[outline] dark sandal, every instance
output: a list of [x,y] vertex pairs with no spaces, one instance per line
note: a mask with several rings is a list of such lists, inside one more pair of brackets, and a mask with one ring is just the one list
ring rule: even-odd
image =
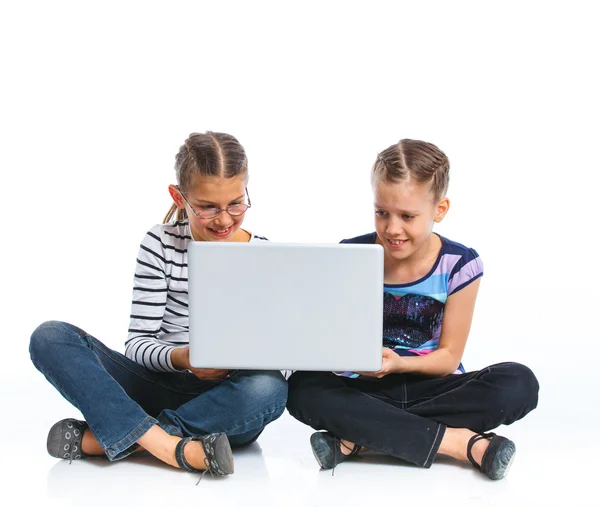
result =
[[[186,437],[181,439],[176,446],[175,457],[178,464],[182,469],[195,473],[202,473],[198,481],[199,482],[206,473],[210,472],[211,476],[218,475],[222,476],[234,473],[234,464],[230,444],[225,433],[214,433],[208,435]],[[191,441],[200,441],[206,456],[204,462],[206,469],[204,470],[193,467],[186,460],[184,454],[184,446]]]
[[[516,446],[512,441],[504,437],[496,435],[495,433],[481,433],[470,438],[467,449],[467,456],[472,465],[493,480],[499,480],[506,476],[511,465],[516,451]],[[491,439],[490,443],[484,454],[480,466],[474,459],[471,452],[473,446],[478,440],[485,439]]]
[[68,418],[55,423],[50,430],[47,439],[47,451],[51,456],[62,459],[69,459],[69,464],[74,460],[89,457],[89,455],[83,452],[81,448],[82,439],[84,431],[88,428],[88,424],[84,421]]
[[334,471],[337,464],[342,462],[353,456],[357,455],[362,448],[362,446],[355,444],[348,455],[341,452],[340,445],[342,445],[347,449],[351,449],[340,441],[340,439],[328,432],[316,432],[311,435],[310,440],[312,450],[314,456],[321,468],[326,469],[332,469],[332,475],[334,475]]

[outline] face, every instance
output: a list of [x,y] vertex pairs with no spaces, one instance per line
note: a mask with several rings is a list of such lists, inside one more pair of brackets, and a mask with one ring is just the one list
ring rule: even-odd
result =
[[[232,178],[204,177],[193,174],[189,189],[183,191],[187,200],[196,212],[213,208],[218,208],[224,210],[229,206],[246,202],[246,179],[243,174]],[[208,219],[195,216],[175,186],[171,185],[169,189],[171,195],[178,208],[186,209],[193,236],[196,241],[241,241],[246,234],[241,228],[245,214],[232,216],[226,211],[222,211],[216,218]]]
[[375,182],[373,188],[374,192],[375,224],[379,242],[384,248],[386,258],[399,261],[410,260],[418,260],[429,252],[431,247],[431,235],[434,223],[442,220],[449,208],[449,200],[445,197],[436,202],[428,184],[416,184],[409,179],[401,182]]

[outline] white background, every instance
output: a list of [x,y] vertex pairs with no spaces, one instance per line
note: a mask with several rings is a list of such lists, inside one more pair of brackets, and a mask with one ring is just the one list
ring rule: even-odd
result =
[[[594,2],[435,2],[324,2],[183,2],[63,2],[7,1],[0,3],[0,159],[2,235],[2,400],[2,480],[33,497],[62,501],[59,493],[44,485],[55,462],[44,454],[46,430],[58,418],[75,414],[28,361],[28,337],[38,324],[49,318],[73,322],[120,351],[126,334],[135,257],[142,236],[171,206],[166,186],[174,181],[173,157],[189,132],[222,131],[234,134],[246,148],[250,163],[252,207],[245,226],[276,241],[333,242],[374,230],[369,172],[377,153],[404,136],[434,142],[451,160],[450,213],[436,231],[478,250],[486,268],[464,362],[470,369],[509,359],[531,366],[541,382],[540,408],[520,424],[528,430],[519,445],[535,442],[512,483],[535,496],[532,472],[550,502],[592,487],[580,484],[598,448],[595,429],[598,416],[595,368],[599,350],[595,214],[599,161],[598,17]],[[268,429],[274,440],[294,438],[283,431],[305,431],[289,421]],[[495,505],[492,493],[478,482],[485,505]],[[275,504],[304,505],[298,496]],[[422,492],[429,475],[418,475]],[[563,474],[575,469],[566,483]],[[549,468],[539,473],[541,460]]]

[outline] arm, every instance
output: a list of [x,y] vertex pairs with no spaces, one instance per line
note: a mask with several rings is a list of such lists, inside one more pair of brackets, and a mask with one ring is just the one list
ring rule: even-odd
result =
[[[189,361],[189,346],[171,345],[159,340],[164,320],[169,288],[168,280],[172,273],[169,267],[175,264],[184,268],[183,250],[166,246],[161,239],[159,225],[146,234],[141,244],[136,263],[129,332],[125,352],[126,357],[155,372],[168,372],[189,370],[201,380],[218,380],[229,374],[229,370],[202,369],[194,368]],[[167,247],[183,255],[174,257],[166,252]]]
[[125,351],[125,356],[153,371],[161,372],[176,371],[177,367],[171,362],[171,352],[176,347],[159,343],[158,338],[164,315],[167,297],[167,284],[165,255],[164,250],[154,231],[150,231],[142,241],[136,262],[129,328]]

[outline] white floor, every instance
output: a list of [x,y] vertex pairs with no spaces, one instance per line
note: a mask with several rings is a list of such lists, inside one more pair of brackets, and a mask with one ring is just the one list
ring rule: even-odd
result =
[[[440,457],[430,470],[423,470],[386,456],[367,454],[355,461],[342,463],[334,472],[319,470],[307,442],[311,429],[300,424],[287,413],[267,428],[256,444],[235,453],[235,475],[218,479],[207,476],[196,486],[198,476],[170,468],[143,454],[114,464],[102,459],[72,462],[54,460],[45,453],[45,439],[49,425],[62,417],[78,415],[32,367],[23,367],[13,373],[11,382],[2,382],[3,416],[0,420],[2,439],[2,461],[0,498],[12,499],[11,504],[39,502],[44,505],[123,505],[135,502],[151,505],[178,504],[209,505],[314,506],[375,504],[406,505],[456,504],[466,506],[553,505],[600,505],[597,492],[595,463],[598,448],[594,430],[598,428],[597,407],[581,408],[585,389],[570,394],[570,399],[557,386],[549,370],[537,372],[543,387],[538,408],[522,421],[499,431],[517,442],[517,455],[508,476],[503,481],[490,481],[467,464],[461,464],[449,458]],[[574,408],[572,417],[565,415],[569,407]]]

